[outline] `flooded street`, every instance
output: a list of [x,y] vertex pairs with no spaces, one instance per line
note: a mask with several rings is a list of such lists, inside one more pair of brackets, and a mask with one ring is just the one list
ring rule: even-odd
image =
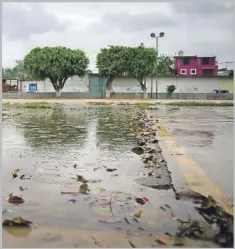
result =
[[234,192],[234,163],[233,124],[234,112],[232,107],[167,107],[157,110],[151,111],[151,115],[161,120],[164,124],[176,138],[177,141],[180,145],[184,153],[185,153],[198,163],[205,172],[221,189],[226,196],[225,197],[233,200]]
[[[86,106],[74,104],[68,104],[54,109],[36,110],[7,111],[3,116],[3,209],[3,219],[10,219],[20,216],[33,222],[37,227],[28,233],[24,233],[20,230],[3,229],[3,247],[26,247],[35,246],[57,247],[59,243],[65,247],[92,247],[93,240],[87,235],[86,242],[81,242],[81,238],[74,233],[79,230],[81,234],[92,234],[91,229],[95,231],[94,234],[122,234],[116,242],[103,244],[102,247],[124,247],[128,246],[123,241],[127,235],[143,236],[141,247],[150,247],[147,237],[151,234],[160,235],[166,232],[174,234],[179,225],[175,219],[187,220],[189,215],[207,225],[204,219],[195,209],[192,200],[184,201],[176,199],[175,190],[171,187],[164,190],[151,188],[139,184],[139,179],[150,172],[144,167],[140,155],[131,152],[137,141],[133,126],[132,117],[139,108],[132,106]],[[153,110],[148,110],[153,116],[163,121],[173,132],[187,153],[198,162],[229,197],[233,197],[233,178],[232,113],[232,109],[214,108],[205,108],[201,111],[192,108],[188,111],[182,107],[175,109],[163,106]],[[24,203],[17,205],[10,204],[6,199],[11,194],[24,198]],[[79,187],[85,178],[91,192],[85,194],[79,193]],[[53,232],[56,239],[48,241],[41,235],[49,232]],[[149,201],[144,205],[139,204],[135,199],[146,197]],[[11,171],[19,168],[18,177],[13,179]],[[135,219],[133,215],[139,212],[141,216]]]

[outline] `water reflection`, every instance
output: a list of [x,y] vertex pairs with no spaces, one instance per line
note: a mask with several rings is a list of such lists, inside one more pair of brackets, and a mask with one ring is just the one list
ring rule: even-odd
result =
[[131,134],[131,129],[132,125],[130,122],[131,115],[133,115],[133,109],[129,108],[120,112],[118,107],[114,107],[110,108],[106,108],[101,111],[101,108],[99,111],[99,117],[97,131],[97,141],[99,145],[100,149],[104,150],[117,151],[123,150],[122,151],[128,150],[130,145],[130,141],[132,141],[134,145],[134,134]]
[[18,116],[15,120],[17,123],[23,130],[24,137],[26,142],[30,147],[35,148],[41,147],[50,149],[53,147],[63,146],[61,147],[62,151],[64,146],[74,143],[80,146],[84,145],[87,132],[87,125],[88,121],[84,111],[80,110],[76,110],[76,114],[68,109],[64,109],[56,109],[55,110],[35,112],[25,113],[22,115]]
[[32,228],[30,227],[3,227],[3,232],[5,232],[11,235],[12,236],[20,238],[24,238],[28,237],[31,233],[32,232]]

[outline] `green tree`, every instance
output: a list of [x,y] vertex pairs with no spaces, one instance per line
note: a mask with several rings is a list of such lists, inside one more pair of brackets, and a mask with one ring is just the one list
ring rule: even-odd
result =
[[101,49],[97,56],[96,65],[99,71],[100,75],[107,77],[106,96],[108,98],[110,98],[110,92],[112,88],[112,84],[114,79],[118,76],[125,72],[127,68],[126,69],[128,58],[128,47],[120,46],[109,46],[109,48],[105,48]]
[[[169,56],[165,55],[159,55],[157,59],[157,70],[158,76],[175,76],[174,64],[174,60]],[[153,75],[156,75],[156,63],[155,65],[155,69]]]
[[89,63],[89,60],[84,51],[78,49],[74,50],[59,46],[57,47],[48,47],[40,48],[38,47],[31,50],[29,54],[25,56],[24,61],[24,65],[27,71],[29,71],[35,78],[39,78],[44,80],[48,78],[51,82],[56,92],[56,96],[61,96],[61,92],[68,78],[76,75],[82,77],[85,75],[87,67]]
[[2,77],[6,79],[17,79],[17,73],[14,68],[3,68],[2,71]]
[[148,48],[141,46],[133,48],[129,48],[128,59],[128,73],[133,77],[138,80],[139,83],[143,92],[144,98],[147,98],[147,93],[146,78],[153,73],[154,70],[156,66],[156,57],[155,50],[152,48]]
[[15,66],[11,68],[3,68],[2,71],[3,77],[7,79],[13,79],[24,80],[26,78],[30,79],[34,79],[31,74],[26,71],[24,67],[24,61],[22,60],[16,60],[15,62]]

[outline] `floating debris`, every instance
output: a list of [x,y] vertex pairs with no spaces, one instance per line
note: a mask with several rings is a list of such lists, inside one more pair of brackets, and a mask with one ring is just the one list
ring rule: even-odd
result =
[[135,200],[138,204],[143,205],[145,204],[150,200],[146,197],[144,197],[140,198],[136,197]]
[[106,168],[106,171],[111,172],[118,170],[115,168]]
[[88,184],[86,183],[82,183],[79,188],[80,193],[86,193],[90,191],[89,188]]
[[143,147],[139,146],[138,147],[134,147],[131,151],[136,154],[139,155],[145,154],[144,153],[144,151]]
[[11,227],[13,226],[18,227],[16,226],[20,227],[18,226],[23,227],[27,227],[33,224],[31,221],[27,220],[24,219],[19,216],[17,217],[16,217],[11,220],[7,219],[2,222],[2,226],[7,227],[11,226]]
[[24,203],[24,199],[20,197],[16,196],[15,196],[11,193],[8,198],[8,202],[12,204],[18,205]]
[[131,224],[129,220],[125,217],[124,220],[125,220],[127,224]]
[[11,170],[13,171],[11,172],[13,177],[13,179],[17,177],[18,176],[17,172],[18,173],[20,169],[13,169],[15,170]]
[[134,217],[139,218],[141,218],[142,214],[143,216],[143,211],[141,210],[139,210],[134,213]]

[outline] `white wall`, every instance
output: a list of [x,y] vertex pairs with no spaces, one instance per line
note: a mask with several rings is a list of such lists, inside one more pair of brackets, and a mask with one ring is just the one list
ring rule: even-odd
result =
[[[212,78],[188,78],[162,77],[158,79],[158,93],[166,93],[166,87],[172,84],[176,86],[175,93],[212,93],[214,89],[221,89],[223,83],[233,83],[233,79],[225,79],[216,77]],[[142,91],[137,80],[129,77],[120,77],[115,79],[113,83],[113,87],[112,91],[119,93],[142,93]],[[85,76],[84,78],[74,77],[67,80],[63,89],[62,92],[89,92],[89,77]],[[29,91],[29,83],[37,83],[38,92],[55,92],[55,91],[50,81],[22,81],[22,91],[25,92]],[[156,82],[153,77],[152,92],[151,89],[151,78],[149,77],[146,82],[147,84],[147,93],[152,93],[150,92],[156,93]]]
[[[62,92],[89,92],[89,80],[88,76],[86,76],[82,78],[76,77],[69,78],[66,82]],[[22,91],[24,92],[28,92],[29,90],[29,84],[32,83],[37,83],[37,91],[40,92],[55,92],[54,88],[50,81],[48,80],[44,80],[46,81],[22,81]]]
[[[167,86],[172,84],[176,86],[175,94],[176,93],[212,93],[214,89],[220,89],[221,78],[174,78],[176,77],[162,78],[164,77],[158,79],[158,92],[161,93],[166,93],[166,88]],[[113,83],[113,92],[126,93],[130,92],[135,93],[142,92],[142,91],[137,80],[136,80],[132,78],[123,77],[119,78],[116,78]],[[149,77],[146,82],[147,84],[147,92],[151,94],[151,78]],[[153,77],[152,92],[156,94],[156,81]]]

